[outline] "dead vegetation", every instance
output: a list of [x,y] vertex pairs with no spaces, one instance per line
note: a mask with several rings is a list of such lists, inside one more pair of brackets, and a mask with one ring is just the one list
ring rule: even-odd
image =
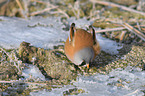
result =
[[[31,16],[44,16],[42,17],[51,16],[59,16],[63,18],[69,18],[73,16],[77,18],[78,19],[84,17],[85,17],[89,20],[95,21],[94,22],[94,26],[102,29],[104,30],[97,30],[97,34],[99,32],[106,35],[109,38],[126,43],[132,43],[134,39],[138,41],[135,42],[140,42],[145,41],[145,12],[144,8],[145,2],[142,0],[130,0],[130,2],[127,2],[127,0],[120,1],[118,0],[110,0],[106,1],[94,0],[80,0],[76,1],[74,0],[50,1],[50,2],[35,0],[12,0],[6,1],[8,0],[2,0],[0,3],[0,11],[1,11],[0,15],[7,16],[13,16],[27,18]],[[109,32],[110,33],[106,33],[104,32]],[[130,39],[132,40],[130,42],[129,38]]]

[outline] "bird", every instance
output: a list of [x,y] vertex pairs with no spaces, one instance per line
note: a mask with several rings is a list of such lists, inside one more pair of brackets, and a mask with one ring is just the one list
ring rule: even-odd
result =
[[75,24],[76,23],[72,23],[70,27],[70,32],[69,36],[66,41],[65,43],[64,50],[67,57],[70,61],[76,65],[81,65],[84,61],[88,69],[90,65],[95,58],[100,52],[101,47],[100,49],[99,43],[96,39],[95,31],[93,27],[92,26],[91,24],[89,27],[89,32],[85,31],[87,30],[81,29],[76,29]]

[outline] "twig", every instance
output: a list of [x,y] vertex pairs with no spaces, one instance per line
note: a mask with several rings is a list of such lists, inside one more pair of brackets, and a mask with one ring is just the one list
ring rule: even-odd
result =
[[16,0],[16,2],[18,5],[24,18],[27,18],[25,14],[24,9],[23,9],[21,4],[19,0]]
[[[145,25],[139,25],[139,27],[145,27]],[[138,27],[136,24],[135,27]]]
[[58,7],[57,6],[50,8],[46,8],[43,10],[30,13],[30,16],[32,16],[43,13],[47,11],[51,11],[49,10],[54,9]]
[[122,96],[130,96],[138,92],[139,90],[138,89],[133,92]]
[[77,16],[78,20],[80,17],[80,4],[79,0],[75,2],[74,5],[74,10],[75,8],[77,12]]
[[105,32],[116,31],[125,29],[127,29],[123,27],[120,27],[116,28],[106,29],[95,31],[95,33],[100,33]]
[[144,41],[145,41],[145,35],[141,32],[136,29],[132,26],[127,23],[124,22],[123,25],[125,27],[130,31],[137,35],[139,37]]
[[48,2],[48,3],[42,1],[32,0],[30,1],[34,1],[42,4],[45,4],[50,7],[43,9],[43,10],[30,13],[30,16],[32,16],[43,13],[47,11],[51,11],[49,10],[58,8],[58,6],[53,5]]
[[42,82],[27,82],[20,80],[16,80],[18,81],[15,80],[13,81],[0,81],[0,83],[23,83],[30,84],[41,85],[39,84],[44,85],[49,85],[55,87],[62,87],[62,85],[52,85],[48,83]]
[[140,22],[137,22],[137,26],[140,31],[141,31],[141,29],[139,23]]
[[[106,32],[117,31],[127,29],[126,27],[120,27],[116,28],[111,28],[99,30],[95,31],[95,33],[101,33]],[[140,25],[140,27],[145,27],[144,25]],[[137,27],[137,25],[134,26]]]
[[77,18],[78,19],[79,18],[73,6],[70,4],[70,6],[74,14]]
[[45,2],[36,0],[32,0],[30,1],[36,2],[42,4],[47,4]]
[[121,40],[119,41],[122,41],[126,32],[127,31],[122,31],[122,32],[119,39]]
[[124,6],[122,5],[117,4],[105,1],[93,0],[89,0],[93,3],[96,3],[108,6],[117,7],[127,11],[132,12],[143,15],[145,16],[145,13],[140,11],[135,10]]
[[62,10],[57,8],[58,12],[63,14],[68,18],[70,18],[68,14],[65,14],[67,13]]
[[46,5],[52,8],[47,8],[41,11],[34,12],[30,14],[32,16],[43,13],[43,12],[50,11],[52,9],[57,9],[58,11],[53,12],[49,12],[53,14],[60,13],[62,13],[65,17],[69,18],[69,15],[65,12],[62,10],[58,8],[59,7],[52,4],[41,1],[36,0],[30,0],[34,2],[35,1],[35,2],[43,4],[48,4]]
[[20,9],[23,10],[22,6],[19,0],[16,0],[17,3]]
[[[125,27],[121,27],[113,29],[108,29],[96,31],[96,33],[102,32],[115,31],[119,30],[120,28],[120,30],[127,29],[132,32],[144,41],[145,41],[145,35],[143,33],[136,29],[132,26],[127,23],[126,23],[121,20],[117,20],[119,19],[115,20],[105,19],[105,21],[111,21],[109,22],[122,25]],[[140,25],[140,27],[145,27],[145,25]],[[136,24],[135,27],[138,27]]]
[[2,48],[0,48],[8,57],[10,60],[11,61],[13,61],[10,55]]
[[57,10],[59,11],[49,12],[49,14],[56,14],[61,13],[63,14],[59,16],[61,17],[65,17],[64,16],[67,18],[71,18],[64,12],[63,13],[61,9],[61,11]]
[[31,82],[27,82],[19,80],[20,81],[0,81],[0,83],[21,83],[34,84],[40,84],[47,85],[49,83],[41,83]]

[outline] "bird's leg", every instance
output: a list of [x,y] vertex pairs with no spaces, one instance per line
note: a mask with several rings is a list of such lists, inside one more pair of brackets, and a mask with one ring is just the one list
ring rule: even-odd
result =
[[89,68],[89,64],[86,64],[87,68],[88,70]]

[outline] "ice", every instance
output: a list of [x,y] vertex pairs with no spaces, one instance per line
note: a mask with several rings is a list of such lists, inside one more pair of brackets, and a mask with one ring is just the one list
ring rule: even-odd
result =
[[65,41],[67,37],[67,32],[66,32],[63,30],[64,26],[61,21],[61,18],[57,17],[47,17],[49,18],[35,17],[31,18],[28,20],[17,18],[13,18],[0,16],[0,19],[4,21],[0,21],[0,46],[1,46],[7,49],[14,48],[18,48],[21,42],[23,41],[31,43],[34,46],[44,48],[53,48],[54,45],[62,44],[61,41]]
[[[97,74],[93,76],[83,77],[79,77],[78,81],[73,83],[75,84],[73,85],[78,86],[82,88],[86,88],[84,89],[87,90],[88,93],[85,95],[90,96],[94,95],[93,94],[93,93],[97,95],[98,96],[115,96],[113,95],[119,96],[126,95],[134,92],[131,96],[133,95],[138,96],[142,96],[143,94],[143,93],[140,89],[142,85],[145,85],[145,72],[140,70],[135,72],[133,71],[131,72],[127,70],[124,70],[120,68],[116,69],[115,69],[111,71],[108,75],[105,75]],[[123,86],[117,86],[114,84],[118,84],[118,83],[122,83]],[[136,70],[138,68],[132,68]],[[140,75],[136,75],[139,73],[140,73]],[[92,81],[96,83],[91,83]],[[134,91],[135,91],[138,90],[136,93]],[[119,82],[119,80],[123,80],[121,81]],[[80,95],[83,96],[83,94]],[[102,80],[103,79],[105,80]]]
[[29,79],[27,78],[31,79],[30,78],[36,81],[41,81],[39,80],[45,81],[45,77],[44,76],[40,71],[37,66],[33,65],[27,64],[28,65],[26,66],[30,68],[26,68],[22,71],[22,76],[26,77],[23,79]]
[[[67,90],[75,88],[81,89],[85,90],[85,93],[81,93],[76,96],[142,96],[145,94],[140,90],[145,90],[141,87],[144,85],[145,85],[145,72],[140,69],[141,68],[129,67],[134,70],[136,71],[131,71],[127,70],[129,69],[128,67],[124,70],[120,68],[112,70],[108,75],[103,75],[98,73],[92,76],[79,76],[76,81],[72,82],[74,84],[63,86],[65,87],[60,88],[56,88],[51,90],[52,91],[44,90],[46,89],[36,92],[31,92],[30,95],[32,96],[36,95],[40,96],[44,95],[45,96],[46,94],[49,96],[63,96],[63,93]],[[123,84],[119,86],[116,85],[119,84]]]
[[35,95],[40,96],[63,96],[63,94],[64,92],[69,90],[70,89],[76,88],[74,86],[70,85],[63,85],[65,86],[61,88],[57,88],[50,90],[43,89],[43,90],[31,92],[30,95],[33,96],[37,96]]
[[103,37],[99,34],[97,34],[96,37],[101,47],[101,50],[105,51],[105,52],[110,54],[113,55],[120,53],[117,51],[123,47],[122,44],[118,43],[114,41]]
[[89,26],[90,25],[94,22],[90,21],[88,21],[85,17],[80,19],[76,19],[75,17],[70,17],[72,18],[67,19],[68,24],[71,25],[73,23],[75,23],[75,25],[78,29],[79,28],[87,29]]

